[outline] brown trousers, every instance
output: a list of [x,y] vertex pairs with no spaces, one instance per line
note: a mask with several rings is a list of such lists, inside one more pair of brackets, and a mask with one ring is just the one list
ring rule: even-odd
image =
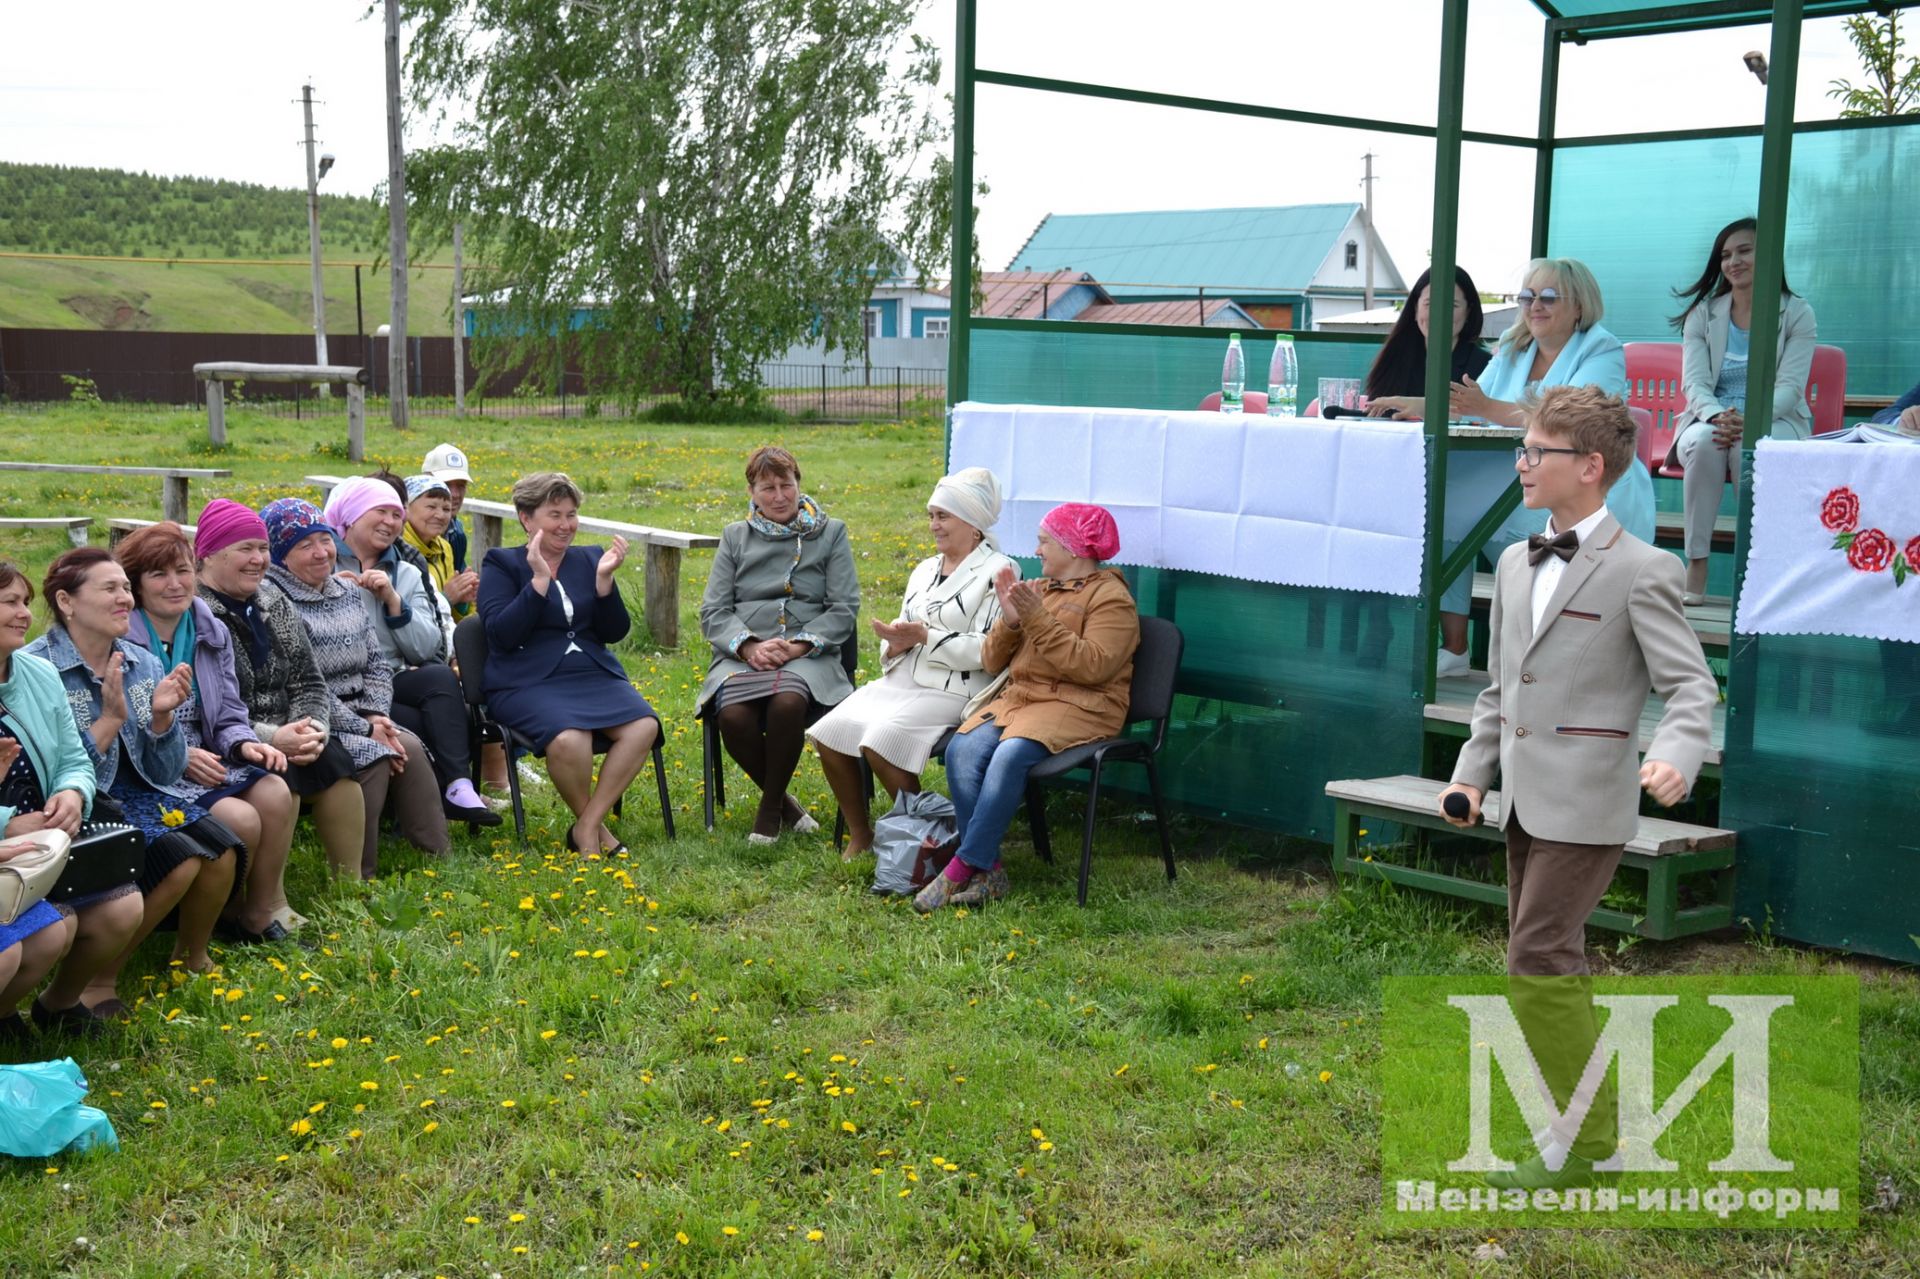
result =
[[[1510,1002],[1540,1071],[1540,1084],[1562,1111],[1587,1064],[1601,1032],[1592,1002],[1585,951],[1585,921],[1607,890],[1623,854],[1623,845],[1594,845],[1536,839],[1526,831],[1516,807],[1507,821]],[[1577,1154],[1598,1161],[1613,1153],[1617,1130],[1617,1099],[1610,1070],[1577,1133],[1561,1133]]]

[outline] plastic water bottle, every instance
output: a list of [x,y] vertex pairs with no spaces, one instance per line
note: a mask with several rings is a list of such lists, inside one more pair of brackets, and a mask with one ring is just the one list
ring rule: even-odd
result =
[[1271,358],[1268,380],[1268,415],[1291,418],[1297,416],[1298,365],[1291,335],[1282,334],[1277,337]]
[[1240,414],[1243,410],[1243,394],[1246,380],[1245,361],[1238,333],[1230,335],[1230,342],[1223,366],[1220,411],[1229,414]]

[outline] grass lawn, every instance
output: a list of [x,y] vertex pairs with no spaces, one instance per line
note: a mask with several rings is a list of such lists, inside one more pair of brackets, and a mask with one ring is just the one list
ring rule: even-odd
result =
[[[990,909],[918,918],[905,903],[877,900],[820,836],[750,849],[745,780],[716,833],[700,830],[699,737],[689,706],[705,664],[696,640],[660,653],[641,635],[622,649],[635,682],[664,714],[680,840],[666,843],[644,774],[620,826],[632,856],[588,865],[563,852],[557,802],[536,791],[531,846],[462,836],[444,861],[390,843],[375,884],[328,884],[312,838],[296,842],[291,892],[325,946],[229,950],[207,978],[166,971],[160,941],[127,968],[133,1025],[75,1053],[122,1138],[119,1154],[6,1165],[0,1272],[8,1276],[1093,1275],[1883,1275],[1916,1273],[1920,1148],[1920,984],[1909,969],[1731,938],[1606,949],[1606,971],[1856,972],[1862,976],[1862,1197],[1891,1175],[1907,1204],[1852,1231],[1500,1231],[1504,1262],[1475,1261],[1472,1231],[1389,1231],[1379,1217],[1379,978],[1394,973],[1498,973],[1504,936],[1500,915],[1373,886],[1336,888],[1319,847],[1178,819],[1179,881],[1166,884],[1152,841],[1116,802],[1102,828],[1089,908],[1075,908],[1071,866],[1038,863],[1018,822],[1009,848],[1015,893]],[[617,422],[426,424],[405,438],[371,427],[370,451],[405,472],[448,431],[473,455],[477,496],[503,499],[517,471],[557,465],[583,484],[590,513],[712,533],[741,511],[745,453],[774,440],[797,452],[811,493],[850,524],[869,615],[892,614],[911,565],[931,550],[919,512],[942,467],[938,421],[844,427],[640,428]],[[342,471],[337,424],[230,417],[230,450],[210,456],[199,417],[74,408],[0,417],[11,459],[232,466],[233,480],[194,489],[255,504],[301,490],[300,475]],[[0,474],[5,513],[158,516],[158,481]],[[62,540],[7,535],[0,548],[38,576]],[[708,555],[690,554],[681,628],[691,638]],[[833,806],[810,760],[797,792],[825,823]],[[1071,846],[1072,800],[1055,804],[1056,846]],[[638,612],[638,557],[622,585]]]

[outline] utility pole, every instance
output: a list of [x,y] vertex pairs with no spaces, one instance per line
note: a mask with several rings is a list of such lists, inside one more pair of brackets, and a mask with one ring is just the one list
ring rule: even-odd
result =
[[464,291],[463,250],[463,224],[456,221],[453,228],[453,309],[452,344],[455,411],[456,417],[465,417],[464,337],[463,328],[464,317],[462,302]]
[[[317,183],[319,179],[316,157],[313,114],[313,89],[310,83],[302,86],[302,93],[311,269],[311,284],[316,364],[324,366],[329,363],[327,347]],[[321,383],[318,389],[323,397],[331,395],[331,384]]]
[[1363,309],[1371,311],[1374,305],[1373,218],[1373,184],[1375,179],[1372,168],[1373,155],[1370,151],[1363,157],[1365,162],[1365,175],[1363,179],[1365,194],[1363,218],[1364,296]]
[[398,0],[385,0],[385,50],[388,120],[391,302],[389,336],[389,382],[388,395],[391,423],[397,431],[408,428],[407,332],[408,284],[407,223],[401,97]]

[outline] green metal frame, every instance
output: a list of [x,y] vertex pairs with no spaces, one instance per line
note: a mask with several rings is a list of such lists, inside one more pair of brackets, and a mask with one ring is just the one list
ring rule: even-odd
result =
[[[1830,17],[1913,8],[1920,0],[1780,0],[1769,7],[1747,0],[1712,0],[1581,16],[1564,16],[1547,0],[1534,0],[1544,19],[1538,134],[1533,138],[1465,130],[1461,124],[1468,0],[1443,0],[1436,125],[1351,117],[980,69],[975,65],[977,0],[957,0],[953,256],[954,288],[971,286],[974,89],[981,84],[1330,127],[1434,138],[1436,146],[1432,268],[1435,278],[1450,279],[1455,265],[1461,146],[1465,142],[1534,148],[1536,188],[1530,247],[1535,257],[1549,254],[1554,156],[1558,148],[1758,135],[1761,145],[1755,290],[1771,297],[1781,281],[1792,143],[1795,133],[1912,125],[1912,118],[1793,122],[1802,23],[1807,16]],[[1558,138],[1555,134],[1561,46],[1598,40],[1771,23],[1770,79],[1763,125]],[[1675,936],[1731,923],[1731,849],[1649,859],[1649,918],[1635,920],[1618,911],[1596,910],[1592,923],[1649,936]],[[1446,584],[1469,567],[1487,537],[1519,500],[1509,493],[1450,557],[1441,555],[1449,441],[1443,422],[1427,422],[1429,526],[1419,603],[1429,632],[1437,637],[1439,598]],[[1485,901],[1504,902],[1503,889],[1434,872],[1352,860],[1359,818],[1343,800],[1338,807],[1335,867]],[[1753,640],[1735,635],[1729,658],[1727,754],[1752,745],[1751,707],[1757,660]],[[950,317],[949,404],[968,398],[970,333],[974,330],[1059,331],[1057,322],[973,319],[964,305]],[[1775,371],[1778,315],[1770,308],[1758,308],[1753,319],[1748,403],[1767,402]],[[1765,425],[1764,414],[1749,422],[1735,540],[1735,593],[1745,577],[1752,512],[1752,446]],[[1675,910],[1673,875],[1717,871],[1721,899],[1711,907]],[[1087,324],[1074,331],[1217,339],[1217,333],[1185,327]],[[1429,403],[1444,403],[1450,369],[1446,349],[1430,350],[1425,384]],[[1434,648],[1431,642],[1415,656],[1413,695],[1434,700]],[[1434,325],[1442,333],[1451,329],[1452,290],[1433,291]],[[1413,827],[1441,825],[1398,812],[1381,815]],[[1315,340],[1373,341],[1364,335],[1314,334]],[[1429,738],[1458,734],[1457,726],[1429,724]]]

